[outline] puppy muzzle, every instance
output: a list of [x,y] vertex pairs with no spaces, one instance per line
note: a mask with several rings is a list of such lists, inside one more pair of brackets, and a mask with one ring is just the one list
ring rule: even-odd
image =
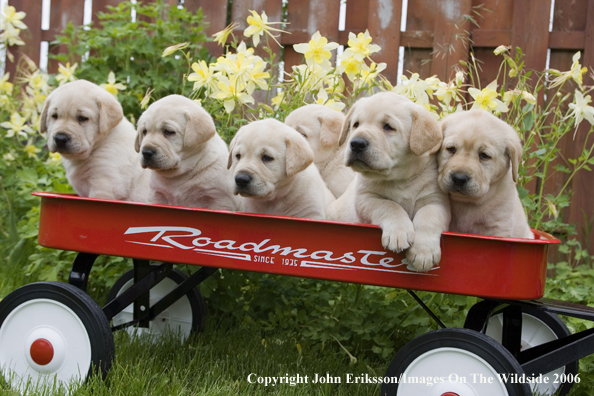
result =
[[468,196],[472,196],[476,195],[477,191],[477,187],[471,175],[463,172],[451,172],[449,176],[446,179],[446,185],[448,192],[456,193]]
[[349,143],[349,149],[346,156],[346,166],[352,166],[355,164],[359,166],[368,167],[369,142],[363,138],[358,137],[352,139]]
[[70,153],[72,150],[72,143],[74,142],[71,136],[65,132],[60,131],[56,133],[53,137],[53,147],[49,147],[55,149],[51,151],[62,153]]

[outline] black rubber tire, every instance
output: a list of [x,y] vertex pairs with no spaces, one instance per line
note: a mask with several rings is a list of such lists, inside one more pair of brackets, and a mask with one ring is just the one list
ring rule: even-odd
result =
[[[204,301],[201,294],[197,288],[194,288],[186,294],[192,310],[192,319],[191,332],[199,332],[203,331],[206,325],[206,309]],[[129,282],[134,279],[134,270],[132,269],[123,274],[115,283],[113,287],[109,290],[107,301],[111,301],[116,298],[121,289]],[[178,285],[188,278],[188,275],[177,269],[173,269],[166,277],[173,281]]]
[[73,311],[83,324],[88,336],[91,347],[91,366],[83,381],[95,374],[100,374],[104,379],[110,369],[114,358],[114,341],[110,326],[101,308],[89,295],[72,285],[60,282],[38,282],[23,286],[13,291],[0,301],[0,331],[9,314],[24,303],[30,304],[33,300],[45,299],[56,301],[63,304]]
[[[508,373],[520,376],[524,373],[518,361],[499,343],[482,333],[467,329],[452,328],[435,330],[417,337],[404,346],[396,355],[387,369],[385,376],[398,378],[406,373],[409,366],[416,359],[427,352],[443,348],[450,348],[457,349],[476,356],[482,359],[498,373],[503,374]],[[532,392],[527,384],[508,382],[504,386],[509,396],[532,396]],[[381,392],[381,396],[397,396],[399,383],[383,383]],[[472,372],[455,374],[470,376]],[[427,371],[426,376],[431,377],[432,373]],[[419,385],[428,389],[424,383]]]
[[[563,321],[556,314],[545,311],[532,308],[526,306],[522,306],[522,315],[526,315],[531,316],[539,320],[549,327],[549,328],[558,338],[562,338],[571,335],[571,333]],[[573,385],[573,382],[565,382],[559,387],[554,395],[557,396],[565,396],[569,392]],[[571,374],[575,377],[578,373],[579,369],[579,361],[569,363],[565,367],[565,374]],[[487,331],[488,325],[488,321],[485,325],[485,332]],[[494,315],[491,318],[497,315],[501,315],[501,312],[498,312]]]

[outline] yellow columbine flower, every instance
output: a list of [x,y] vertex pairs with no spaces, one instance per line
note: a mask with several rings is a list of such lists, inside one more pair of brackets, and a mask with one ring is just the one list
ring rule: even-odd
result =
[[419,73],[413,73],[410,79],[403,75],[399,77],[403,83],[392,88],[392,91],[397,93],[410,99],[418,104],[424,105],[429,103],[429,98],[427,92],[431,85],[425,81],[419,78]]
[[270,74],[264,70],[267,64],[260,59],[257,59],[250,70],[248,76],[247,91],[250,95],[255,88],[256,84],[261,90],[268,90],[268,84],[266,80],[270,78]]
[[338,60],[338,65],[337,69],[339,73],[346,73],[347,77],[352,81],[354,80],[356,76],[360,74],[364,63],[363,61],[358,59],[352,54],[346,54],[346,50]]
[[321,64],[327,61],[332,57],[330,52],[338,47],[338,43],[332,42],[329,43],[328,40],[320,35],[318,30],[311,38],[308,44],[303,43],[294,45],[293,47],[296,52],[304,54],[307,64],[310,65],[313,63],[317,64]]
[[579,50],[572,58],[573,62],[570,70],[566,72],[561,72],[555,69],[549,69],[549,72],[554,75],[559,76],[555,78],[551,81],[550,89],[561,85],[565,82],[571,78],[582,87],[583,81],[582,75],[589,70],[585,67],[581,67],[579,61],[581,54]]
[[495,111],[506,112],[508,111],[508,107],[498,99],[497,100],[498,92],[496,91],[497,87],[497,81],[495,80],[486,87],[485,89],[479,90],[473,87],[469,88],[468,92],[475,100],[472,109],[479,108],[491,112]]
[[111,71],[110,70],[108,77],[108,82],[99,86],[103,88],[113,95],[117,97],[118,91],[126,89],[126,85],[125,85],[121,83],[116,83],[116,81],[115,74]]
[[181,43],[171,46],[167,47],[164,51],[163,50],[162,57],[166,57],[170,55],[179,50],[181,50],[187,48],[189,45],[188,41],[183,43]]
[[24,150],[28,157],[33,158],[37,158],[37,153],[41,152],[39,151],[42,151],[32,144],[28,143],[24,148],[23,150]]
[[327,92],[323,89],[321,89],[318,93],[317,99],[316,100],[316,104],[323,105],[334,110],[341,111],[345,108],[345,104],[330,98],[328,96]]
[[269,25],[276,24],[282,24],[282,22],[268,22],[268,17],[264,11],[260,16],[255,10],[251,10],[252,15],[247,17],[247,22],[249,26],[244,30],[244,34],[247,38],[252,36],[254,47],[258,46],[261,37],[265,33],[268,35],[280,46],[280,44],[276,38],[280,35],[274,35],[270,32],[277,32],[288,33],[284,31],[279,29],[273,28]]
[[0,93],[3,93],[7,95],[11,95],[13,91],[13,84],[7,80],[10,78],[10,73],[5,73],[3,77],[1,78],[0,79]]
[[580,91],[576,90],[574,97],[574,102],[569,104],[569,107],[572,111],[564,118],[566,119],[571,117],[575,117],[576,132],[578,126],[584,118],[590,122],[590,124],[594,125],[594,107],[588,105],[591,103],[591,98],[590,94],[584,97]]
[[33,129],[26,124],[27,121],[26,118],[21,116],[18,112],[11,113],[10,121],[7,121],[0,124],[0,127],[6,128],[7,132],[6,137],[12,137],[16,135],[20,135],[26,137],[30,134],[34,133]]
[[240,24],[237,22],[233,22],[221,31],[217,32],[211,36],[214,37],[214,41],[218,43],[220,45],[224,47],[226,43],[229,35],[233,34],[233,30],[237,28]]
[[194,82],[193,90],[196,90],[206,85],[208,88],[212,88],[216,83],[213,76],[213,72],[212,68],[208,65],[203,60],[199,62],[194,62],[191,66],[195,73],[191,73],[187,78],[189,82]]
[[455,102],[460,100],[457,95],[458,87],[453,81],[448,84],[442,82],[439,87],[435,92],[436,97],[441,101],[448,106],[450,106],[451,100],[455,98]]
[[75,81],[77,79],[74,75],[74,73],[78,65],[76,62],[72,67],[68,61],[66,66],[65,66],[60,63],[59,65],[58,74],[56,75],[56,79],[59,83],[59,85],[63,85],[63,84],[71,81]]
[[224,76],[219,76],[217,87],[218,91],[212,95],[217,99],[223,102],[226,112],[231,113],[235,107],[235,99],[241,104],[250,103],[254,103],[254,98],[243,91],[244,87],[235,80],[230,80]]
[[21,29],[15,28],[11,25],[7,25],[4,30],[0,35],[0,42],[4,42],[9,46],[20,46],[25,45],[24,41],[20,38]]
[[367,29],[364,33],[360,33],[356,35],[350,31],[349,36],[348,44],[349,48],[345,50],[346,56],[354,56],[357,60],[361,62],[372,53],[380,51],[381,47],[375,44],[371,44],[372,38]]
[[27,74],[24,79],[32,89],[47,92],[50,88],[48,84],[49,76],[37,69],[32,73]]
[[48,159],[46,162],[50,164],[58,165],[60,164],[62,159],[61,155],[57,152],[53,153],[49,153]]
[[0,29],[8,30],[12,27],[18,29],[27,29],[27,27],[21,20],[26,16],[26,12],[17,12],[15,7],[7,5],[5,5],[2,10],[2,12],[0,15]]
[[277,109],[279,108],[281,104],[285,102],[285,95],[283,91],[280,91],[275,97],[271,99],[271,104]]

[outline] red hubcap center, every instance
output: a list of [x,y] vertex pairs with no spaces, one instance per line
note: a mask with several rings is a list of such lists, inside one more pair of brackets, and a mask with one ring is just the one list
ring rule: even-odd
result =
[[31,344],[30,351],[30,355],[32,359],[36,364],[41,365],[46,365],[51,362],[54,356],[54,350],[52,344],[46,339],[41,338],[36,340]]
[[442,396],[459,396],[458,394],[451,392],[447,392],[441,395]]

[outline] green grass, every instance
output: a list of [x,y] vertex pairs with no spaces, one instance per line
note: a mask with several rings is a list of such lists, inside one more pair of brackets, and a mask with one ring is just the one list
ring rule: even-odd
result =
[[[366,361],[360,359],[352,365],[348,356],[333,344],[323,349],[298,345],[291,332],[263,332],[238,327],[232,321],[212,317],[203,333],[193,335],[183,343],[177,336],[168,336],[156,343],[144,338],[132,338],[124,331],[115,333],[116,349],[116,358],[106,379],[92,378],[84,384],[70,389],[56,389],[49,386],[30,395],[124,395],[128,396],[167,395],[311,395],[379,395],[380,389],[376,384],[345,384],[347,374],[382,376],[389,362]],[[262,384],[250,384],[247,377],[252,373],[264,377],[296,376],[308,376],[309,383],[292,386],[285,384],[267,387]],[[312,384],[312,378],[315,374],[337,376],[342,379],[342,384]],[[0,395],[18,395],[0,378]]]

